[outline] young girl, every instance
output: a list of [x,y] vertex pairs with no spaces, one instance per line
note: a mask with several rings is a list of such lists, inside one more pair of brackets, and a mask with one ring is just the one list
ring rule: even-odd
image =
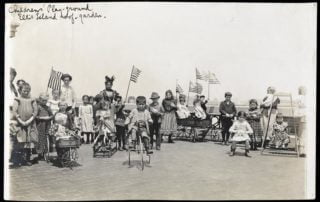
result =
[[97,147],[95,146],[101,146],[98,144],[101,144],[103,140],[104,142],[104,144],[107,145],[107,141],[112,138],[114,138],[116,132],[116,128],[112,119],[110,111],[109,110],[101,116],[101,119],[98,125],[99,130],[98,134],[93,143],[93,148]]
[[253,130],[253,133],[251,137],[251,150],[257,150],[257,140],[259,139],[261,143],[262,137],[262,132],[260,119],[261,117],[261,113],[259,109],[258,108],[258,104],[257,100],[253,99],[252,98],[249,102],[249,108],[247,118],[247,120]]
[[53,89],[52,92],[52,99],[48,100],[47,105],[50,109],[52,113],[53,114],[54,114],[59,111],[59,107],[58,105],[60,101],[60,91],[56,89]]
[[167,90],[165,94],[165,98],[162,103],[162,110],[161,110],[163,113],[162,121],[160,130],[160,134],[169,136],[168,141],[169,143],[173,143],[172,136],[172,135],[176,134],[177,130],[177,124],[175,112],[177,109],[176,102],[174,98],[173,94],[171,90]]
[[232,142],[231,148],[231,152],[230,156],[234,156],[235,155],[236,145],[238,142],[242,142],[245,141],[245,156],[250,157],[248,154],[249,152],[250,144],[249,146],[250,139],[249,134],[251,134],[254,132],[253,131],[250,125],[246,120],[246,116],[245,112],[241,111],[239,111],[238,114],[238,120],[234,121],[233,125],[230,127],[229,132],[234,134],[234,135],[231,140]]
[[273,134],[271,138],[270,144],[275,146],[277,148],[281,147],[282,148],[287,148],[288,144],[290,141],[288,133],[288,123],[283,121],[283,116],[280,112],[276,117],[276,121],[273,125]]
[[201,105],[201,101],[200,99],[196,99],[194,102],[194,104],[195,116],[200,119],[203,120],[207,118],[207,116]]
[[39,141],[37,147],[38,156],[39,160],[43,159],[44,155],[44,152],[50,148],[47,148],[47,135],[49,134],[49,130],[51,125],[51,121],[53,117],[53,115],[50,109],[47,105],[48,97],[45,93],[41,93],[37,101],[38,105],[38,113],[36,117],[36,123],[39,134]]
[[36,100],[30,98],[31,86],[27,83],[23,83],[21,90],[21,97],[15,99],[13,105],[13,112],[18,123],[17,126],[18,131],[16,135],[18,148],[25,154],[24,162],[23,163],[29,166],[32,165],[31,160],[32,148],[35,148],[35,145],[38,141],[38,133],[34,119],[37,115],[38,111]]
[[187,106],[186,105],[186,96],[182,94],[178,94],[180,93],[178,91],[177,93],[179,97],[177,104],[177,114],[179,119],[185,119],[189,117],[190,116],[190,112]]
[[81,126],[81,134],[82,138],[85,134],[86,136],[86,143],[89,144],[89,140],[91,135],[91,144],[93,141],[93,108],[91,104],[89,102],[89,97],[88,95],[84,95],[82,98],[84,104],[79,107],[79,115]]

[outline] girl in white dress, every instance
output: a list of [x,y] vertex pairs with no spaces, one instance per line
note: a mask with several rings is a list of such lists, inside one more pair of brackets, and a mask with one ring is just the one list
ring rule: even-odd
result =
[[79,106],[79,116],[81,127],[81,134],[82,138],[85,134],[86,136],[86,143],[89,144],[90,137],[91,135],[91,144],[93,141],[93,108],[91,104],[89,102],[89,97],[88,95],[84,95],[82,98],[83,102],[83,105]]
[[234,156],[235,155],[236,145],[239,142],[245,142],[245,156],[250,157],[248,154],[249,153],[250,145],[250,139],[249,134],[251,134],[254,132],[253,131],[250,125],[246,120],[246,116],[245,112],[241,111],[239,111],[238,114],[238,120],[234,121],[233,124],[229,130],[229,132],[234,134],[231,140],[232,142],[231,148],[231,152],[230,156]]
[[59,111],[60,94],[60,90],[54,89],[52,91],[52,99],[48,100],[47,105],[51,110],[53,115],[57,112]]

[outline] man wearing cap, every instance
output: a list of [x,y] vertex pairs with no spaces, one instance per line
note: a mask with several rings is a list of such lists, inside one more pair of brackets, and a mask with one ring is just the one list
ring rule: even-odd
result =
[[159,95],[157,92],[153,92],[151,95],[150,100],[151,98],[152,102],[149,106],[149,109],[153,122],[154,123],[150,124],[150,145],[150,149],[152,149],[154,140],[153,136],[156,135],[156,150],[160,150],[161,144],[161,139],[159,131],[160,130],[161,122],[161,116],[160,109],[161,111],[161,106],[158,101],[159,101],[160,96]]
[[76,102],[76,97],[75,92],[72,86],[70,86],[70,82],[72,81],[72,76],[68,74],[63,74],[61,78],[62,82],[63,80],[63,85],[61,87],[61,100],[63,100],[67,103],[68,107],[72,107],[74,110]]
[[230,92],[226,92],[225,95],[225,101],[223,101],[220,103],[219,110],[221,114],[222,133],[223,142],[226,146],[227,145],[229,138],[230,135],[229,130],[233,123],[233,120],[235,116],[237,111],[236,110],[235,104],[231,101],[232,94]]

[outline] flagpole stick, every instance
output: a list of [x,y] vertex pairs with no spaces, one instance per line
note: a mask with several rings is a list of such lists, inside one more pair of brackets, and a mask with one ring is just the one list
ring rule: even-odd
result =
[[51,74],[52,74],[53,67],[52,65],[51,71],[49,77],[48,83],[46,91],[46,95],[48,92],[48,91],[50,79]]
[[189,81],[189,86],[187,100],[187,105],[189,105],[189,99],[190,87],[190,83]]
[[126,94],[125,99],[125,103],[127,99],[127,98],[130,85],[131,81],[132,71],[133,73],[133,67],[135,66],[132,66],[132,70],[130,76],[128,85]]

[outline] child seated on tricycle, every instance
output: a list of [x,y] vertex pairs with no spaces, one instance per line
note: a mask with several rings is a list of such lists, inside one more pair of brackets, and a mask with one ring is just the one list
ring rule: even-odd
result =
[[151,154],[154,152],[149,150],[149,124],[153,122],[150,113],[146,108],[146,98],[143,96],[138,96],[136,100],[136,102],[137,108],[132,110],[129,115],[126,119],[125,123],[128,127],[129,133],[131,133],[132,140],[132,144],[135,146],[137,142],[137,135],[140,135],[145,148],[147,154]]

